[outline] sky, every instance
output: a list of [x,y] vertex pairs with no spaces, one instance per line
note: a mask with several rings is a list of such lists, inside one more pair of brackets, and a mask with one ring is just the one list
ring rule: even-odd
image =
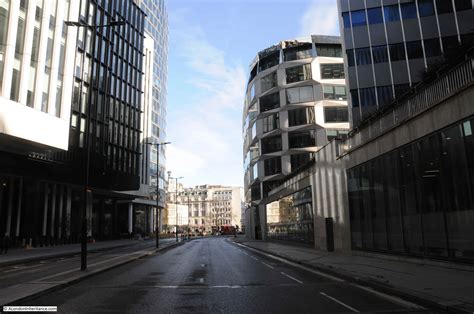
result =
[[187,186],[214,184],[237,186],[243,186],[243,166],[242,113],[244,98],[250,63],[259,51],[277,43],[282,40],[308,36],[312,34],[325,35],[339,35],[336,0],[169,0],[166,2],[169,18],[168,94],[167,121],[167,140],[172,143],[166,147],[166,167],[173,177],[185,177],[178,181]]

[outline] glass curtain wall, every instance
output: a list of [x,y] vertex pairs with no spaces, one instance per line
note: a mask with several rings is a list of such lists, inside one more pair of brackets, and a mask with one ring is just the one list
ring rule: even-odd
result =
[[352,245],[353,249],[372,250],[474,262],[474,134],[474,118],[470,118],[384,155],[347,171]]

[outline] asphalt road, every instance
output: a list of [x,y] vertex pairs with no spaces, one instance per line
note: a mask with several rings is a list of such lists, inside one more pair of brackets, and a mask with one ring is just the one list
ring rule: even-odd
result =
[[411,312],[422,311],[413,304],[394,298],[376,294],[349,283],[300,268],[246,249],[231,242],[225,237],[196,239],[164,252],[159,252],[153,255],[116,268],[67,287],[27,301],[20,305],[56,305],[61,313],[98,313],[109,312],[132,313],[302,313],[353,312]]

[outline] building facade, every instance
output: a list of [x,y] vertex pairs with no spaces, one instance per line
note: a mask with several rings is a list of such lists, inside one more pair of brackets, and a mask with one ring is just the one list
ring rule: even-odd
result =
[[448,57],[458,54],[474,42],[472,27],[472,21],[474,14],[472,0],[432,0],[404,1],[392,0],[376,1],[338,0],[340,16],[340,25],[345,53],[347,84],[350,91],[351,115],[352,126],[356,127],[375,111],[389,105],[396,98],[402,95],[425,78],[425,72],[437,66],[444,55]]
[[[264,218],[265,199],[270,191],[280,185],[283,179],[310,160],[313,153],[334,137],[343,138],[347,136],[349,127],[342,51],[339,37],[329,36],[313,36],[302,39],[285,41],[259,52],[250,67],[250,76],[245,100],[243,120],[245,189],[245,197],[249,208],[248,213],[256,221]],[[261,229],[254,232],[261,234]]]
[[[121,211],[121,202],[129,197],[116,191],[134,190],[139,188],[140,100],[141,96],[143,41],[145,14],[134,1],[61,1],[55,0],[5,1],[0,4],[1,47],[0,150],[0,174],[2,182],[0,196],[0,233],[11,240],[14,245],[40,245],[79,241],[82,209],[87,208],[88,236],[101,239],[118,237],[129,232],[126,211]],[[78,21],[84,25],[103,25],[122,20],[126,25],[110,27],[85,27],[67,26],[64,21]]]

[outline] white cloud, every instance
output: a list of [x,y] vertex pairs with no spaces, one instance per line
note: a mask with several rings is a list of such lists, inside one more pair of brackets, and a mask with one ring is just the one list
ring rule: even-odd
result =
[[[180,61],[185,67],[187,78],[185,82],[172,82],[183,86],[182,93],[186,93],[186,98],[179,95],[170,95],[168,103],[168,139],[172,142],[167,151],[167,169],[173,171],[172,175],[184,176],[183,182],[187,185],[214,184],[243,185],[242,159],[241,118],[246,77],[245,70],[243,66],[228,59],[223,51],[218,48],[215,44],[208,41],[203,33],[198,27],[188,25],[182,20],[174,20],[175,24],[171,26],[170,32],[174,38],[175,50]],[[173,80],[172,72],[169,81]]]
[[335,0],[313,0],[311,4],[307,9],[300,22],[300,29],[299,36],[303,37],[311,35],[340,35],[339,28],[337,5]]

